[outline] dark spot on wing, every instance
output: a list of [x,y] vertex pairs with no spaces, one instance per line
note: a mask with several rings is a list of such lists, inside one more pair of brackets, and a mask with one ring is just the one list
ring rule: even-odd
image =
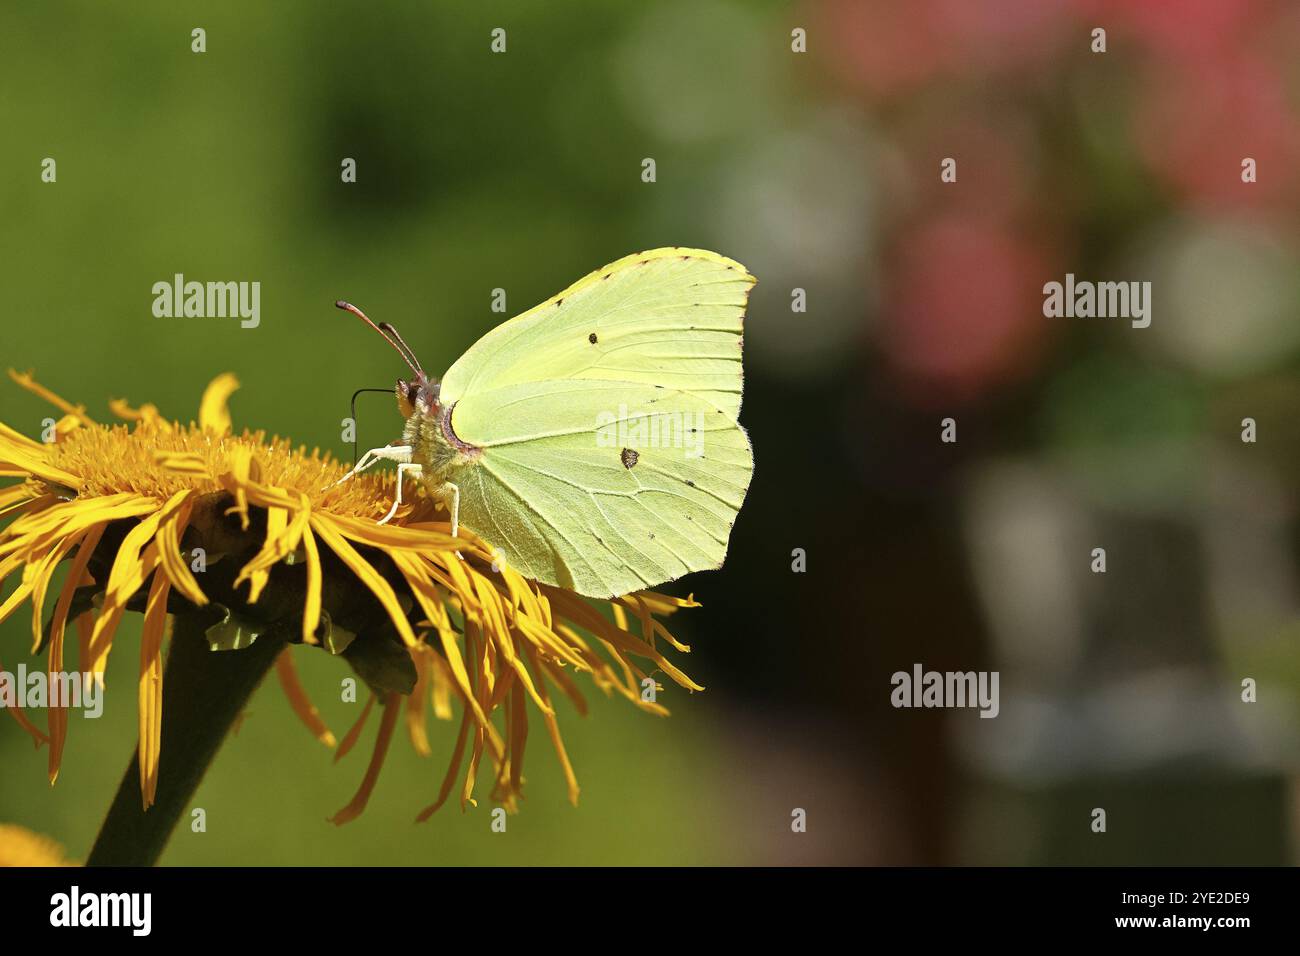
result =
[[689,486],[691,487],[695,487],[695,483],[691,480],[687,479],[685,483]]
[[598,340],[597,333],[593,332],[589,334],[588,339],[589,343],[593,344],[597,344]]
[[564,300],[562,296],[556,300],[556,303],[555,303],[557,307],[561,306]]
[[607,273],[602,276],[602,280],[606,280],[610,277],[611,273]]
[[655,539],[655,535],[653,532],[649,533],[649,539],[653,540]]
[[635,466],[639,458],[639,453],[631,449],[625,448],[621,450],[620,458],[622,463],[625,468],[630,469]]

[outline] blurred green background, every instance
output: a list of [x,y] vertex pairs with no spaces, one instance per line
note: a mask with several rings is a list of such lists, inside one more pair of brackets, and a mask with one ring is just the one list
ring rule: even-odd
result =
[[[505,288],[512,316],[623,254],[664,245],[704,246],[740,260],[759,278],[747,319],[745,423],[755,443],[756,475],[725,570],[677,583],[706,605],[675,620],[694,653],[681,662],[707,693],[666,690],[667,721],[592,694],[593,714],[560,716],[584,794],[575,811],[541,733],[529,745],[524,811],[493,835],[486,805],[410,822],[438,789],[455,726],[434,723],[432,760],[396,740],[367,813],[342,829],[326,823],[360,781],[374,729],[339,767],[297,722],[272,680],[198,791],[209,832],[177,831],[165,864],[1280,863],[1298,860],[1300,717],[1300,428],[1300,17],[1293,3],[1235,0],[1133,5],[1103,0],[676,2],[650,4],[140,3],[127,13],[89,2],[9,3],[0,12],[3,360],[104,419],[110,396],[188,420],[214,374],[235,371],[234,421],[348,455],[339,430],[355,388],[388,385],[403,370],[389,348],[331,306],[341,296],[398,327],[431,372],[445,368],[493,324],[492,289]],[[103,719],[73,718],[59,785],[45,786],[45,757],[9,719],[0,722],[0,819],[50,834],[84,857],[135,742],[136,617],[116,640]],[[1001,671],[1001,715],[892,709],[890,674],[913,667]],[[1153,282],[1152,328],[1116,320],[1043,318],[1042,283],[1079,279]],[[154,318],[152,286],[179,273],[199,281],[260,281],[262,320]],[[302,680],[340,736],[356,711],[334,698],[346,665],[300,648]],[[401,423],[389,398],[362,397],[360,447],[396,438]],[[0,420],[35,437],[49,408],[0,382]],[[22,612],[0,626],[0,659],[12,670],[30,645]],[[1090,550],[1107,548],[1107,574],[1089,574]],[[1259,703],[1240,702],[1242,678],[1259,681]],[[1107,808],[1108,833],[1090,832],[1092,808]],[[1257,159],[1259,182],[1241,183],[1242,157]],[[794,807],[808,810],[808,833],[789,832]],[[944,417],[957,419],[957,443],[938,441]],[[940,182],[942,158],[957,159],[957,182]],[[1258,421],[1258,442],[1240,441],[1243,417]],[[57,160],[57,183],[41,182],[43,158]],[[190,52],[193,28],[206,29],[206,53]],[[1090,52],[1096,26],[1107,29],[1107,52]],[[791,571],[793,548],[807,549],[807,572]],[[495,27],[506,29],[506,53],[489,49]],[[793,29],[806,30],[807,53],[791,51]],[[351,157],[358,181],[342,183],[339,164]]]

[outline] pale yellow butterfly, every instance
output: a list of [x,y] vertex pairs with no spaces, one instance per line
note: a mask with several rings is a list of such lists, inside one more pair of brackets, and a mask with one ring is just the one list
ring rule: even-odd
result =
[[453,534],[464,524],[523,576],[597,598],[658,586],[693,571],[719,568],[725,557],[731,530],[754,471],[751,445],[738,420],[742,390],[742,323],[753,278],[739,263],[712,252],[685,248],[661,248],[625,257],[586,276],[554,297],[491,330],[454,363],[440,382],[429,378],[391,324],[374,325],[359,309],[340,301],[388,339],[411,367],[415,378],[396,382],[397,404],[407,420],[402,442],[366,452],[346,478],[383,459],[398,462],[397,494],[385,522],[398,512],[403,477],[415,477],[449,509]]

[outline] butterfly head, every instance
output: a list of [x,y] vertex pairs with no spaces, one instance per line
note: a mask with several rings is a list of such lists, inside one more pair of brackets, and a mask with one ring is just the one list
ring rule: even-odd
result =
[[429,380],[422,371],[417,371],[413,379],[397,379],[395,389],[395,393],[399,410],[404,419],[418,413],[426,417],[435,417],[439,410],[439,396],[440,386],[438,382]]
[[440,385],[437,381],[428,378],[414,354],[390,323],[374,323],[357,307],[343,300],[335,302],[336,307],[354,314],[377,332],[396,349],[413,373],[413,377],[409,379],[398,379],[394,388],[399,411],[405,419],[417,413],[432,418],[438,414]]

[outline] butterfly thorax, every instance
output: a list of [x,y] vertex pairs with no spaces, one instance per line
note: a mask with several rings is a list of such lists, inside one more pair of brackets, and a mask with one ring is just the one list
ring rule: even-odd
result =
[[407,420],[403,435],[404,443],[411,448],[412,460],[422,466],[424,482],[436,487],[444,481],[449,473],[476,461],[483,451],[461,440],[454,432],[451,421],[454,404],[446,405],[436,403],[431,405],[418,404]]

